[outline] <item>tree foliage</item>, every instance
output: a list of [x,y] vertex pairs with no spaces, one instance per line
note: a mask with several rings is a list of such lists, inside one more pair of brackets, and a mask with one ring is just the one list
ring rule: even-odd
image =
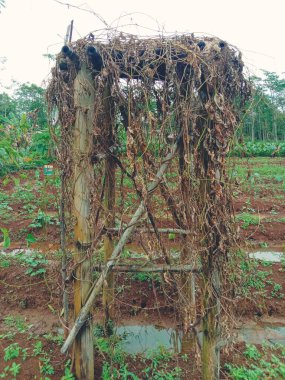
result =
[[256,141],[254,140],[263,141],[267,140],[276,141],[285,141],[285,80],[273,72],[263,71],[263,78],[255,76],[251,78],[254,86],[253,99],[248,104],[247,110],[243,125],[243,135],[247,140]]
[[45,99],[45,93],[44,89],[34,84],[26,83],[22,84],[18,84],[12,96],[4,92],[0,94],[0,174],[8,168],[17,165],[26,164],[30,162],[45,162],[50,160],[53,148],[52,140],[49,132]]

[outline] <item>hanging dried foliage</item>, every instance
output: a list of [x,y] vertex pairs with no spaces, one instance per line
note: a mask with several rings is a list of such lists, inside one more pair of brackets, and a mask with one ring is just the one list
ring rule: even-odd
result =
[[[222,275],[226,270],[227,257],[235,235],[232,225],[232,211],[231,198],[227,187],[226,158],[238,121],[238,112],[250,95],[250,89],[244,75],[240,51],[218,38],[199,38],[189,35],[143,39],[121,33],[108,40],[94,39],[93,35],[64,47],[58,56],[48,91],[48,100],[51,108],[55,106],[59,111],[63,145],[60,154],[60,161],[64,168],[67,184],[71,190],[74,182],[72,146],[76,109],[74,105],[74,79],[83,67],[90,71],[95,92],[93,128],[93,149],[89,158],[95,166],[92,201],[95,217],[92,221],[95,232],[105,223],[99,216],[103,201],[104,185],[103,159],[110,157],[121,172],[121,202],[115,210],[117,220],[126,221],[130,206],[123,202],[125,197],[122,179],[127,178],[132,182],[138,198],[146,203],[147,217],[146,230],[151,226],[157,239],[143,238],[143,247],[151,257],[158,249],[166,263],[172,259],[158,230],[161,221],[156,210],[164,209],[167,222],[176,228],[185,229],[190,232],[181,239],[182,248],[181,262],[197,265],[202,262],[203,295],[206,300],[219,296],[220,289],[211,288],[216,280],[211,278],[217,269]],[[152,201],[146,187],[153,179],[171,145],[178,143],[178,158],[171,163],[168,177],[158,186],[163,204]],[[187,297],[181,297],[185,326],[193,321],[193,309],[187,309]],[[200,311],[204,315],[216,305],[205,302]],[[167,280],[176,282],[174,277]],[[170,179],[177,173],[174,181]]]

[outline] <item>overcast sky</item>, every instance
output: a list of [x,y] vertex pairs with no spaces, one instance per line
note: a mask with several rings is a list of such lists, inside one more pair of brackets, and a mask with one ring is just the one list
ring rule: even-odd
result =
[[7,57],[7,63],[0,65],[0,85],[8,86],[13,78],[21,83],[30,82],[41,86],[47,80],[52,63],[42,54],[59,52],[63,44],[67,26],[73,18],[75,27],[73,37],[73,41],[93,31],[106,27],[92,11],[99,14],[109,26],[115,27],[135,23],[143,27],[131,27],[125,26],[125,30],[138,34],[157,34],[148,29],[170,32],[190,32],[215,35],[238,47],[242,52],[246,63],[250,71],[254,73],[259,69],[274,71],[280,74],[285,71],[284,25],[285,9],[285,0],[205,0],[201,1],[181,0],[103,0],[99,1],[89,0],[61,0],[62,3],[68,3],[91,11],[90,13],[60,4],[55,0],[6,0],[6,8],[2,9],[0,16],[0,57]]

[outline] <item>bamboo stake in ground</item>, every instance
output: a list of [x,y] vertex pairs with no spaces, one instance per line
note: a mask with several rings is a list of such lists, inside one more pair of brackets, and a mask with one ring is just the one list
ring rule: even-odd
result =
[[[116,263],[116,260],[122,251],[125,245],[130,237],[133,233],[135,229],[137,224],[140,220],[146,210],[144,202],[142,201],[139,206],[128,225],[121,237],[103,271],[91,290],[90,294],[80,312],[77,317],[68,337],[62,347],[61,350],[62,353],[66,353],[72,344],[77,335],[81,328],[84,324],[93,305],[96,297],[100,292],[106,277]],[[166,157],[156,175],[156,177],[152,183],[148,186],[147,190],[149,194],[154,191],[162,179],[165,172],[168,167],[170,162],[176,154],[177,150],[177,144],[175,144],[172,150]]]
[[[75,248],[74,260],[77,267],[75,271],[74,288],[74,310],[75,318],[77,318],[83,305],[85,304],[92,284],[92,272],[91,261],[88,256],[92,240],[92,233],[89,222],[91,211],[90,202],[94,171],[90,158],[92,150],[93,138],[93,111],[95,95],[93,82],[90,74],[83,65],[74,82],[74,102],[76,109],[76,119],[74,129],[73,155],[74,159],[74,193],[73,212],[76,222],[74,230]],[[85,327],[75,339],[74,353],[76,378],[82,380],[94,380],[94,374],[93,333],[92,326],[92,316],[90,307],[85,319]]]

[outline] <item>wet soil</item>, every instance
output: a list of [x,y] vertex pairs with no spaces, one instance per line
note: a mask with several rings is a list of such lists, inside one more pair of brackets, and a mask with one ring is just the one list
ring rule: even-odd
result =
[[[53,253],[59,249],[60,229],[56,224],[36,228],[29,226],[35,218],[39,205],[35,209],[34,215],[25,215],[22,202],[15,201],[11,206],[9,217],[0,225],[9,229],[12,242],[10,247],[4,251],[9,252],[16,248],[24,248],[27,244],[25,239],[28,233],[32,233],[38,241],[29,245],[43,252],[49,261],[46,273],[33,277],[26,274],[27,268],[12,260],[9,265],[0,267],[0,336],[9,330],[5,321],[7,316],[20,317],[30,326],[28,332],[22,334],[16,331],[13,342],[18,342],[21,347],[29,347],[28,337],[32,335],[34,340],[42,340],[44,348],[49,354],[56,373],[47,376],[52,380],[61,378],[67,358],[60,354],[60,345],[45,338],[45,334],[51,333],[56,334],[63,329],[62,317],[60,256]],[[116,290],[114,318],[115,324],[142,323],[177,328],[181,328],[181,319],[175,309],[176,299],[175,294],[171,290],[171,284],[166,283],[163,287],[159,274],[156,279],[146,278],[136,278],[132,275],[118,274],[116,278]],[[249,212],[260,217],[260,223],[243,228],[240,221],[240,240],[246,249],[260,248],[265,242],[273,251],[276,247],[283,250],[285,241],[285,222],[281,221],[285,214],[285,206],[284,197],[275,198],[270,189],[265,189],[257,195],[239,193],[234,200],[235,213]],[[265,272],[268,280],[264,288],[250,292],[245,296],[238,293],[234,301],[235,317],[238,322],[253,320],[260,325],[265,318],[278,318],[283,321],[285,317],[285,304],[284,300],[285,286],[285,269],[283,263],[272,263],[269,267],[260,263],[256,271]],[[197,355],[190,351],[186,362],[180,355],[174,355],[171,363],[171,367],[180,366],[183,370],[182,379],[201,379]],[[40,359],[31,355],[22,364],[21,379],[40,379]],[[231,350],[222,350],[222,365],[227,362],[242,363],[243,359],[241,354],[245,346],[243,342],[237,342]],[[43,208],[46,215],[57,216],[57,192],[53,186],[47,185],[45,191],[53,195],[54,202],[47,202]],[[139,374],[146,364],[145,360],[128,358],[129,370]],[[94,322],[103,320],[102,304],[99,298],[94,306]],[[170,239],[166,235],[164,242],[170,250],[178,249],[177,235]],[[96,363],[95,372],[100,379],[104,357],[96,352]],[[158,227],[175,227],[168,215],[164,214],[160,219]],[[1,192],[12,196],[14,189],[14,181],[0,186]],[[140,236],[135,234],[135,238],[128,246],[129,251],[136,251]],[[12,341],[4,337],[0,342],[1,353]],[[0,373],[8,365],[0,354]],[[68,288],[71,305],[73,296],[72,285],[70,282]],[[35,191],[33,203],[43,193]],[[273,292],[275,284],[279,284],[282,290]],[[222,378],[227,379],[227,373],[222,368]],[[23,185],[28,181],[17,176]],[[42,172],[39,179],[44,181]],[[69,317],[72,319],[72,306]],[[34,187],[38,183],[33,179]]]

